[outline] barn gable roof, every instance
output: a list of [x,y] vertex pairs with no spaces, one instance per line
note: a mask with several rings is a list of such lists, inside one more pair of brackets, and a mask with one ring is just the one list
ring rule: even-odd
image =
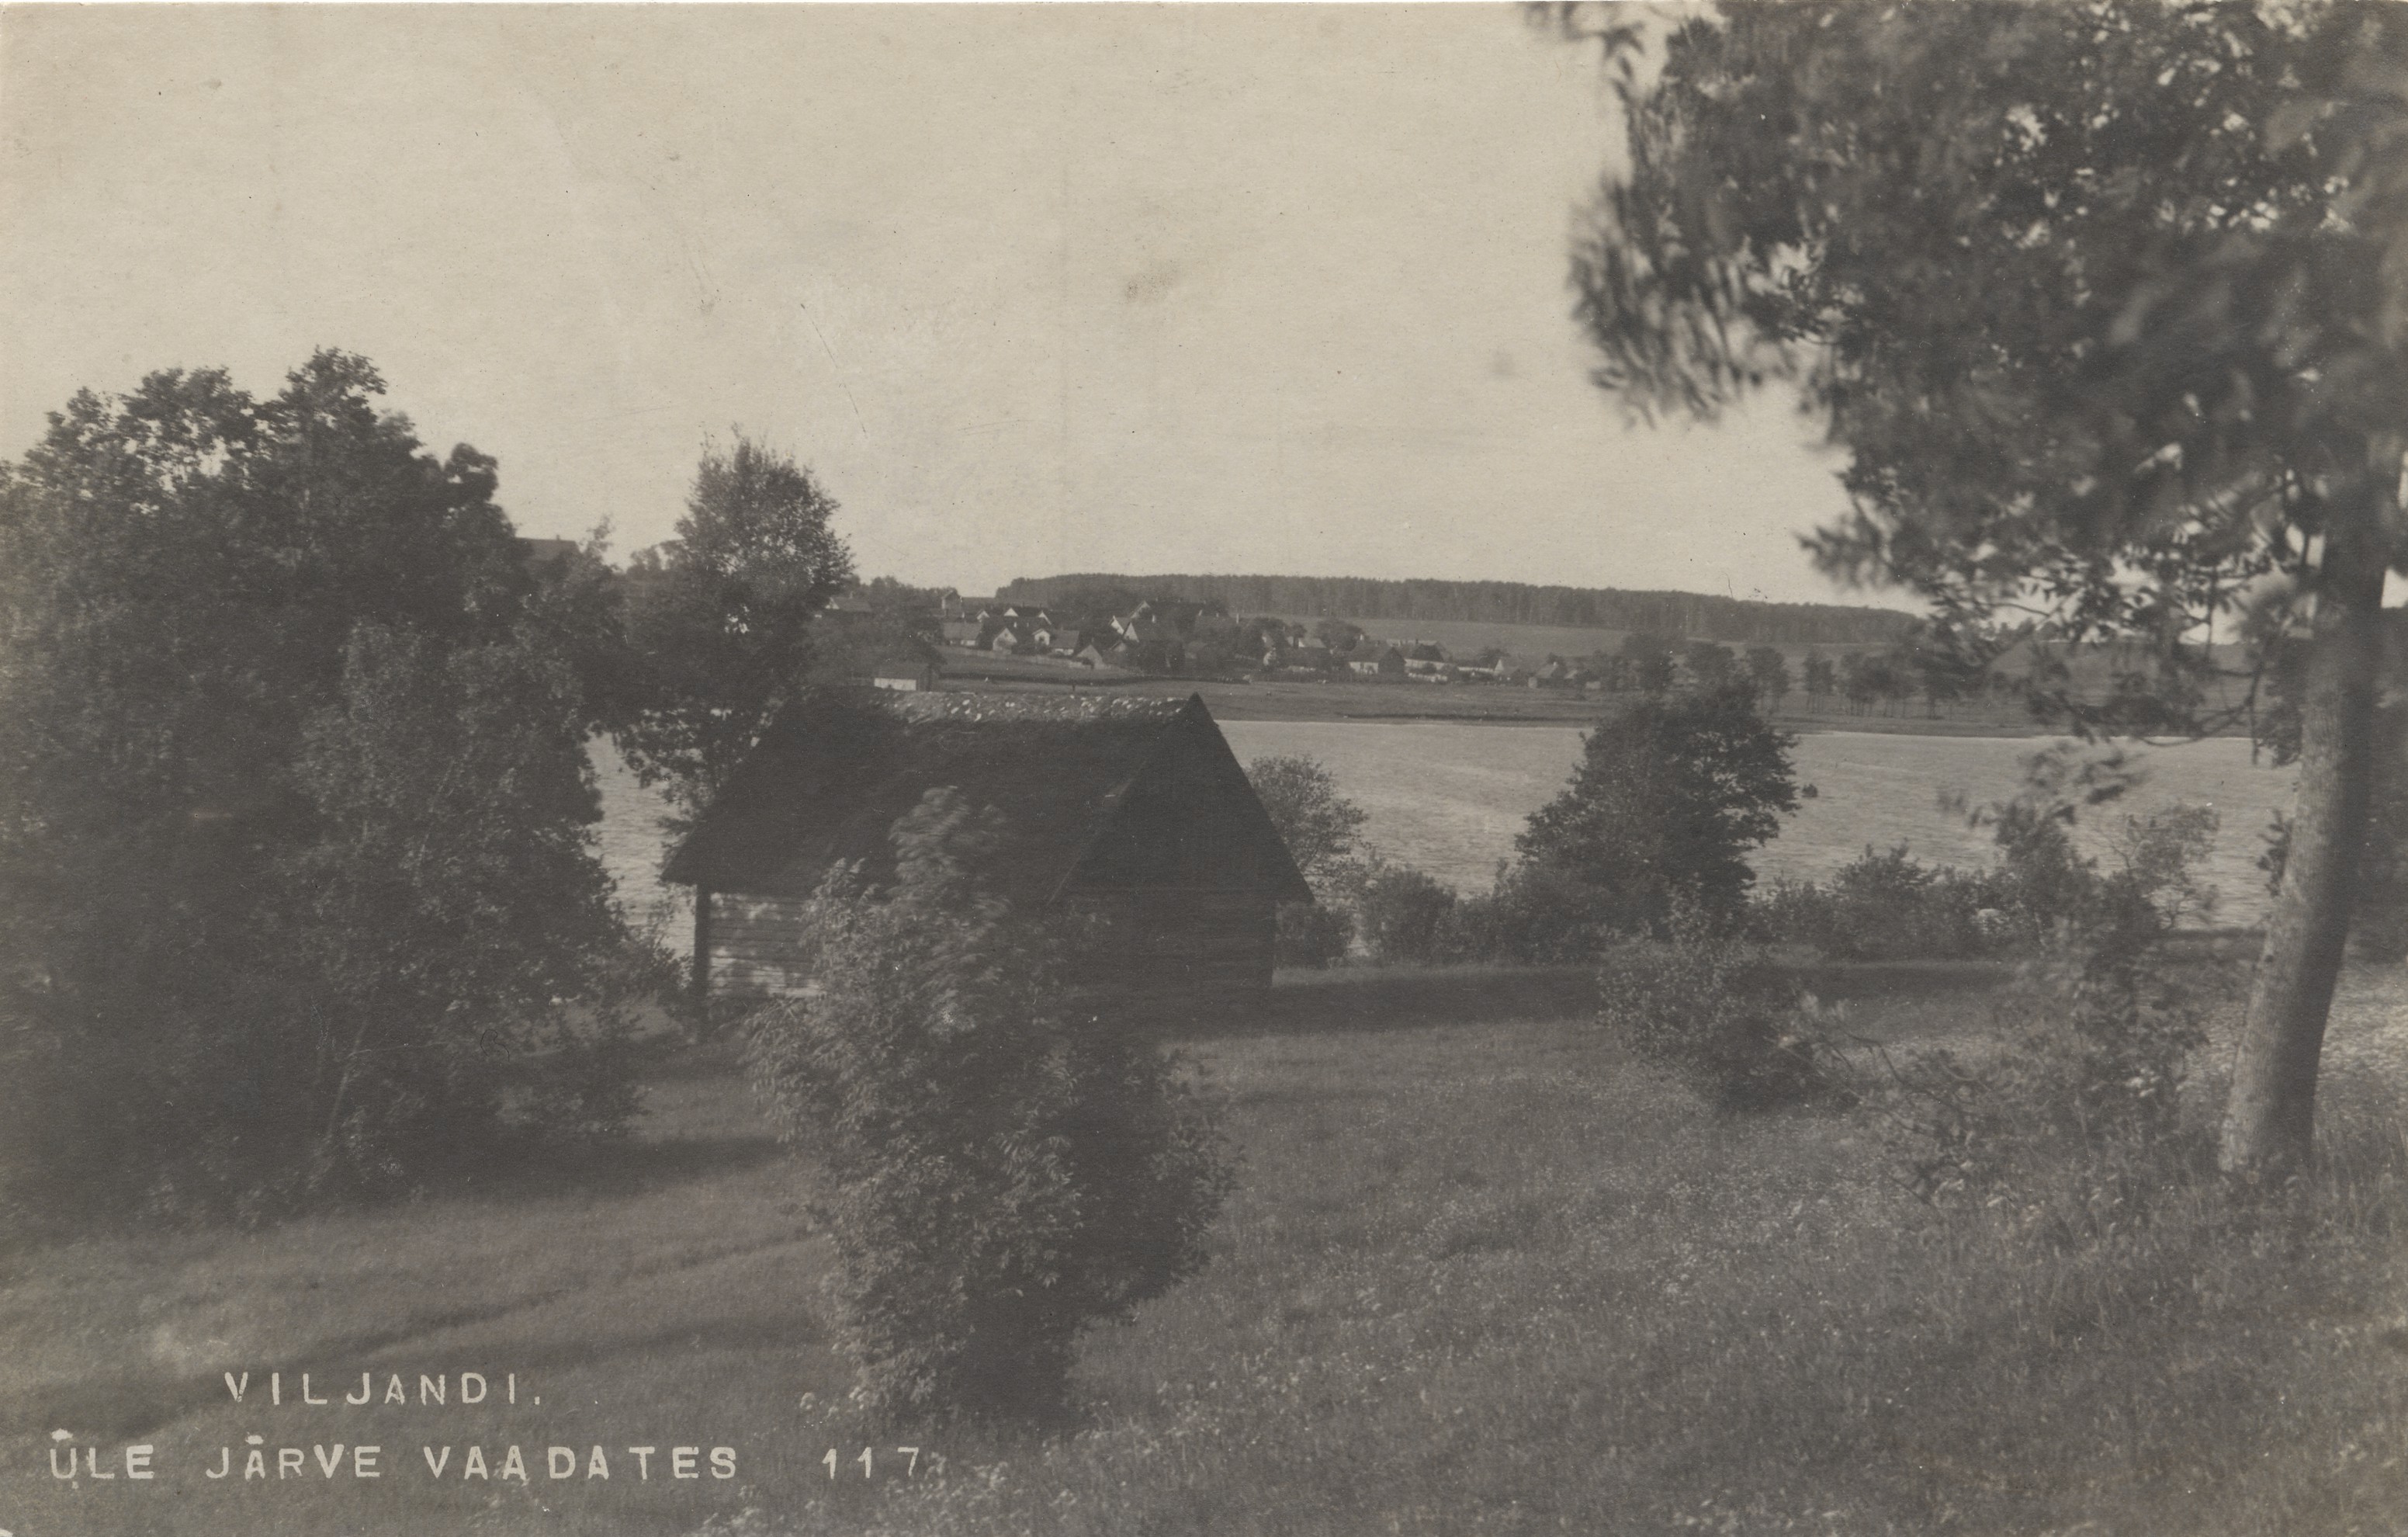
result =
[[1004,814],[1008,836],[989,869],[1009,896],[1041,903],[1065,894],[1174,890],[1234,892],[1308,900],[1309,890],[1200,697],[1185,700],[939,694],[875,701],[821,697],[791,710],[775,722],[669,862],[666,879],[734,894],[808,895],[836,862],[857,862],[873,885],[892,875],[891,826],[932,788],[948,785]]

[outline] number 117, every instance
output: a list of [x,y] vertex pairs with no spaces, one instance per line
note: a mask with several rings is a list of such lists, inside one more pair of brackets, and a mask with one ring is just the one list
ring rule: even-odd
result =
[[[865,1479],[871,1477],[874,1470],[873,1447],[865,1446],[857,1458],[853,1459],[859,1462]],[[896,1453],[908,1457],[907,1476],[914,1475],[921,1450],[919,1446],[896,1446]],[[839,1467],[838,1452],[831,1446],[822,1459],[832,1482],[837,1478]]]

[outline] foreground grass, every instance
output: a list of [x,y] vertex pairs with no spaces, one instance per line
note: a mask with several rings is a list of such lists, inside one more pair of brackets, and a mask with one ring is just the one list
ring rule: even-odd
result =
[[[2408,1319],[2391,1226],[2408,1201],[2385,1105],[2344,1082],[2329,1099],[2336,1168],[2316,1202],[2237,1215],[2205,1183],[2165,1192],[2149,1224],[2109,1214],[2077,1238],[2039,1185],[2026,1201],[1932,1222],[1885,1185],[1868,1124],[1846,1116],[1720,1120],[1570,1019],[1541,1017],[1553,989],[1466,976],[1453,1024],[1294,988],[1266,1028],[1197,1041],[1247,1164],[1207,1274],[1084,1351],[1085,1427],[1047,1436],[910,1425],[880,1432],[870,1477],[813,1314],[821,1266],[792,1171],[763,1140],[738,1084],[722,1070],[665,1084],[646,1144],[571,1184],[531,1180],[246,1236],[97,1240],[17,1257],[0,1288],[0,1522],[25,1537],[60,1533],[593,1532],[1200,1533],[1549,1531],[2305,1533],[2408,1530]],[[215,1373],[285,1369],[517,1372],[541,1408],[234,1409]],[[376,1440],[387,1448],[384,1483],[207,1484],[196,1466],[253,1429],[274,1444]],[[420,1444],[610,1445],[612,1481],[437,1482],[417,1465]],[[156,1442],[165,1472],[156,1486],[55,1484],[41,1462],[51,1428]],[[631,1482],[622,1445],[737,1445],[742,1475],[723,1483]]]
[[1714,1120],[1570,1024],[1268,1043],[1226,1067],[1252,1160],[1213,1273],[1089,1354],[1097,1423],[1071,1438],[992,1447],[992,1461],[884,1507],[882,1530],[952,1532],[1633,1531],[2329,1532],[2408,1530],[2408,1374],[2390,1224],[2402,1204],[2396,1142],[2344,1104],[2344,1159],[2322,1216],[2272,1210],[2239,1223],[2210,1185],[2168,1197],[2154,1223],[2070,1243],[2051,1235],[2044,1211],[2005,1209],[1927,1224],[1867,1174],[1874,1155],[1861,1125],[1843,1119]]
[[[644,1136],[632,1148],[391,1206],[294,1222],[262,1233],[124,1234],[0,1256],[0,1524],[25,1537],[67,1533],[294,1534],[492,1531],[668,1532],[687,1529],[768,1474],[795,1481],[811,1459],[769,1433],[793,1427],[800,1394],[836,1390],[846,1380],[812,1320],[816,1281],[825,1264],[795,1176],[724,1063],[655,1082]],[[249,1433],[263,1435],[271,1468],[278,1447],[380,1446],[380,1478],[321,1475],[250,1483],[204,1477],[228,1444],[239,1464]],[[155,1445],[154,1481],[54,1481],[46,1460],[55,1428],[101,1449],[102,1472],[124,1443]],[[739,1447],[739,1480],[673,1480],[666,1464],[671,1447]],[[609,1481],[547,1479],[545,1447],[609,1447]],[[471,1444],[495,1467],[516,1444],[534,1469],[529,1481],[461,1477]],[[373,1371],[380,1401],[366,1407],[301,1405],[297,1373],[307,1370],[317,1396],[334,1398]],[[484,1404],[462,1405],[457,1374],[473,1370],[494,1385]],[[420,1375],[449,1377],[443,1406],[416,1402]],[[420,1447],[452,1447],[441,1480],[427,1473]],[[640,1478],[629,1445],[658,1445],[651,1480]],[[222,1372],[250,1372],[243,1404],[232,1403]],[[410,1403],[386,1407],[380,1391],[397,1372]],[[519,1404],[501,1401],[509,1372],[519,1375]],[[263,1401],[280,1369],[284,1404]]]

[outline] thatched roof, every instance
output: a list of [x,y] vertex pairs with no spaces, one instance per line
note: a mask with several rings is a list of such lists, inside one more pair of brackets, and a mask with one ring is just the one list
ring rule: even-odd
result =
[[1199,696],[1186,699],[947,693],[869,700],[822,697],[792,710],[774,724],[666,868],[667,880],[736,894],[806,895],[837,862],[857,862],[873,885],[892,875],[891,826],[932,787],[950,786],[1003,814],[1009,838],[990,869],[1009,896],[1043,902],[1066,893],[1177,889],[1254,893],[1287,899],[1310,899],[1307,887]]

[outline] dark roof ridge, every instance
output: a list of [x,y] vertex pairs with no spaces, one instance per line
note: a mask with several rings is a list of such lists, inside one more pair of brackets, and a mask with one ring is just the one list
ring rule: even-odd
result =
[[1186,701],[1157,696],[1015,694],[938,691],[900,697],[891,705],[904,719],[915,723],[938,722],[1000,723],[1021,721],[1072,723],[1127,721],[1167,723],[1191,708],[1203,709],[1200,695],[1192,694]]

